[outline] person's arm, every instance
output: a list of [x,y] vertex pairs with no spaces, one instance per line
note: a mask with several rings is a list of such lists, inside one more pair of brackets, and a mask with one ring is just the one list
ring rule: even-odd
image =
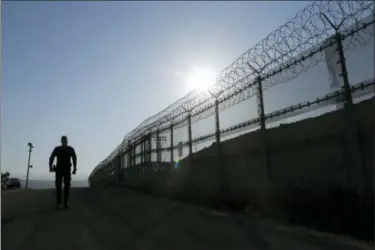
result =
[[50,170],[52,170],[52,166],[54,159],[57,155],[57,148],[53,148],[55,149],[53,150],[49,159],[49,166]]
[[77,157],[74,149],[72,146],[72,154],[73,166],[73,170],[76,171],[77,171]]

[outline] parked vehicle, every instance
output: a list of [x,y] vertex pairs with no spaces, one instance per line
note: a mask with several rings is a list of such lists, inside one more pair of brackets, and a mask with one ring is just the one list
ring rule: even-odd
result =
[[19,178],[9,178],[9,179],[6,183],[6,188],[21,188],[21,182]]

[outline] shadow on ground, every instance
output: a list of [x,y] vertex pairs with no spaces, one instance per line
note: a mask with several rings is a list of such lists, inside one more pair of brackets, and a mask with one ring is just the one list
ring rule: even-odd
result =
[[[374,242],[374,198],[373,193],[358,194],[350,190],[341,189],[343,188],[336,186],[326,190],[320,195],[314,194],[311,190],[297,188],[280,190],[275,194],[272,203],[277,211],[268,215],[280,222],[293,225],[297,225],[325,232],[330,232],[350,236],[368,242]],[[190,195],[186,194],[169,196],[162,194],[155,194],[150,187],[127,187],[139,193],[163,197],[204,207],[210,209],[214,209],[229,213],[243,213],[248,212],[248,208],[251,207],[251,212],[262,213],[260,208],[246,200],[246,191],[235,193],[228,192],[224,195],[219,195],[209,198],[203,198],[198,195]]]
[[35,211],[27,212],[16,214],[12,216],[2,217],[1,220],[1,224],[2,228],[7,225],[17,220],[28,219],[35,217],[43,216],[51,214],[56,212],[56,210],[53,206],[52,208],[42,209],[37,210]]

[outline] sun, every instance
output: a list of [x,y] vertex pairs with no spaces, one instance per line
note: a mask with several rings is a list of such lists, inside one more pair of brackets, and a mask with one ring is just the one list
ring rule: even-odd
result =
[[199,91],[206,91],[212,86],[216,83],[217,75],[215,71],[212,68],[208,67],[200,67],[194,66],[192,70],[189,73],[186,79],[189,89],[195,89]]

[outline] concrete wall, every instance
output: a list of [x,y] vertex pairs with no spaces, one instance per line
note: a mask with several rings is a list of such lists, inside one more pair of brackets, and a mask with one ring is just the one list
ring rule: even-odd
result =
[[[373,234],[374,222],[373,213],[374,167],[375,107],[374,98],[356,105],[354,112],[357,120],[357,130],[359,145],[363,166],[353,167],[348,160],[346,128],[343,110],[271,129],[267,131],[267,141],[269,149],[270,169],[270,180],[263,160],[262,135],[260,131],[253,132],[221,143],[221,158],[217,158],[215,145],[205,149],[182,161],[180,167],[170,179],[179,181],[167,188],[171,193],[209,202],[222,199],[230,206],[237,206],[248,207],[276,217],[288,220],[294,223],[312,225],[320,229],[350,234],[363,239],[370,239]],[[363,183],[365,187],[361,194],[357,193],[356,187],[360,188]],[[226,188],[224,194],[220,188],[220,183]],[[220,164],[223,169],[220,173]],[[352,183],[356,184],[354,189]]]
[[[259,130],[221,143],[221,157],[217,158],[217,147],[213,145],[182,160],[176,169],[173,163],[150,164],[143,167],[139,165],[127,168],[120,173],[123,177],[122,181],[126,186],[148,190],[148,192],[212,202],[223,196],[223,186],[225,190],[224,195],[227,201],[256,209],[268,213],[291,218],[298,214],[295,203],[310,207],[321,202],[318,197],[326,196],[325,203],[338,197],[337,190],[350,190],[348,178],[354,178],[358,185],[364,183],[368,191],[373,194],[374,184],[374,145],[375,105],[374,98],[355,105],[359,142],[362,156],[363,165],[353,169],[347,159],[347,141],[343,109],[314,118],[308,119],[267,130],[267,141],[269,150],[270,168],[270,180],[263,160],[262,135]],[[350,206],[356,201],[345,198],[345,201],[334,201],[344,206]],[[108,183],[111,177],[97,177],[97,181]],[[352,191],[346,191],[345,196],[349,195]],[[351,217],[348,213],[343,217]],[[309,210],[305,206],[304,211]]]
[[[347,183],[348,163],[345,157],[345,126],[343,110],[308,119],[267,130],[267,137],[269,152],[271,180],[267,181],[267,170],[262,160],[263,152],[261,131],[256,131],[221,143],[221,159],[217,158],[215,145],[200,151],[180,162],[178,168],[174,168],[174,163],[161,163],[158,167],[157,163],[147,164],[142,169],[141,165],[134,166],[121,170],[116,161],[117,177],[108,177],[103,170],[101,180],[107,177],[132,186],[146,185],[157,192],[176,193],[183,193],[205,197],[212,195],[218,190],[222,180],[233,194],[241,194],[257,200],[259,196],[265,196],[260,190],[268,189],[280,190],[296,187],[309,189],[315,193],[323,192],[328,188],[335,185],[345,188]],[[358,133],[365,173],[361,172],[361,165],[355,171],[360,172],[360,181],[365,183],[369,190],[373,190],[374,142],[374,98],[356,105],[355,113],[358,121]],[[224,180],[220,178],[219,161],[222,165]]]
[[[262,138],[259,130],[221,143],[222,157],[220,161],[224,168],[225,183],[233,192],[256,199],[264,195],[261,191],[271,184],[273,190],[287,189],[295,187],[302,188],[307,188],[317,194],[323,192],[328,188],[335,185],[345,188],[347,183],[347,173],[349,168],[345,156],[345,127],[343,110],[324,115],[271,129],[267,131],[267,137],[269,148],[271,179],[269,184],[267,180],[267,171],[262,161]],[[219,188],[220,176],[215,146],[212,146],[193,155],[192,159],[188,158],[181,161],[179,169],[174,169],[175,173],[170,178],[170,182],[175,184],[169,188],[183,189],[191,195],[198,195],[207,196]],[[374,104],[374,99],[356,105],[356,112],[358,117],[359,139],[366,171],[361,181],[365,182],[369,189],[373,190],[373,184],[374,120],[373,110]],[[362,172],[359,165],[357,171]]]

